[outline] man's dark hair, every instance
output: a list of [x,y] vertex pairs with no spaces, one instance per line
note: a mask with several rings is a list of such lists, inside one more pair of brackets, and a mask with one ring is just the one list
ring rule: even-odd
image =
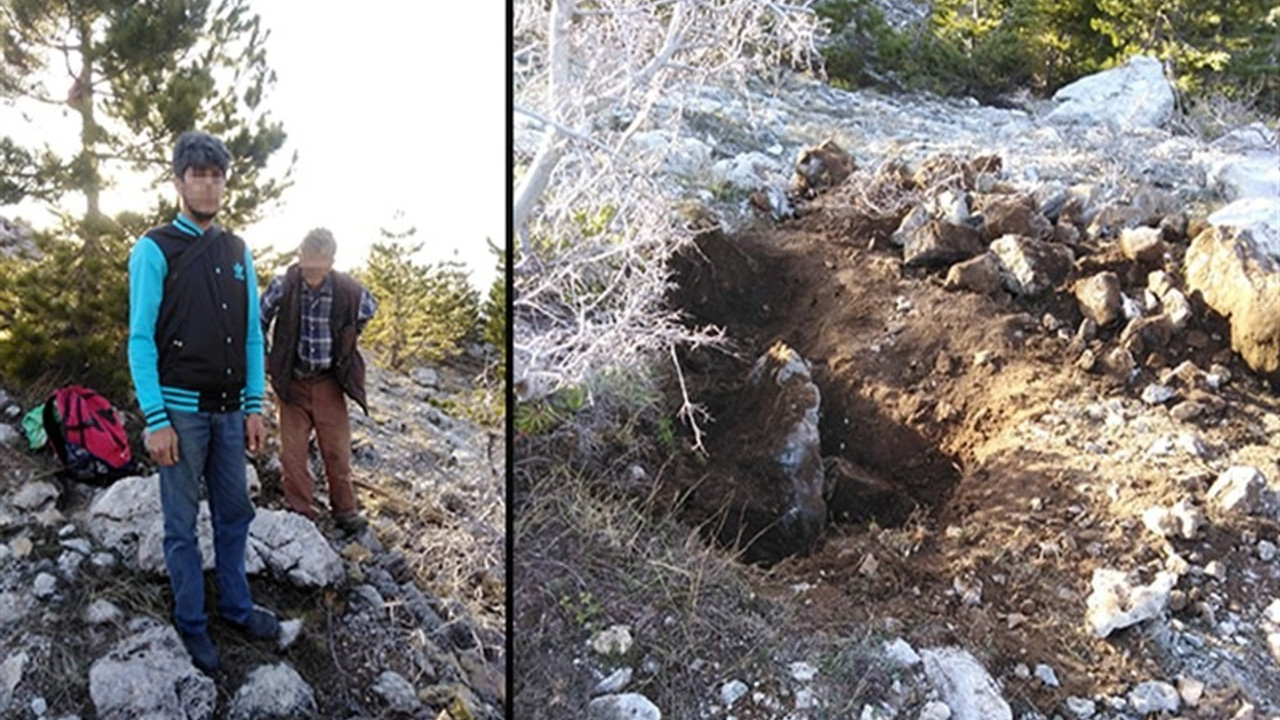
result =
[[215,167],[221,170],[224,176],[227,174],[231,158],[229,151],[219,139],[207,133],[196,131],[189,131],[181,134],[175,144],[173,155],[173,169],[176,177],[182,178],[188,168],[206,168]]

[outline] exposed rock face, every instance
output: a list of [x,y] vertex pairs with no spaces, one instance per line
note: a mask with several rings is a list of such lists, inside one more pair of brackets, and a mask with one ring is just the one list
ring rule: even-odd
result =
[[168,625],[155,625],[144,631],[120,641],[107,655],[94,662],[89,671],[90,694],[99,717],[105,720],[133,720],[137,718],[173,718],[183,720],[207,720],[213,717],[216,700],[215,682],[193,666],[174,628]]
[[1212,227],[1197,235],[1186,254],[1185,271],[1187,287],[1193,293],[1199,293],[1207,305],[1229,319],[1231,326],[1231,346],[1255,372],[1274,381],[1280,380],[1280,324],[1275,321],[1280,315],[1280,267],[1274,249],[1261,242],[1249,229]]
[[823,471],[818,430],[820,394],[811,377],[808,362],[780,342],[757,360],[744,387],[741,411],[734,413],[736,428],[727,428],[724,437],[732,439],[736,460],[728,476],[707,485],[706,503],[719,503],[723,513],[719,537],[723,543],[743,548],[748,561],[770,562],[809,550],[825,526],[826,506],[823,496]]

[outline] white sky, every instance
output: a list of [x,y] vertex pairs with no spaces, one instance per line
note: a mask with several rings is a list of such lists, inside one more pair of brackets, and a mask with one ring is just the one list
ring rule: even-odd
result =
[[[272,244],[277,250],[294,247],[311,227],[328,226],[338,240],[337,268],[347,270],[364,263],[381,227],[396,230],[417,226],[415,241],[425,244],[419,262],[455,259],[467,263],[473,283],[485,293],[495,274],[496,259],[488,249],[485,238],[505,244],[506,4],[498,0],[448,4],[369,0],[356,4],[300,3],[283,0],[249,0],[270,33],[266,46],[268,63],[277,73],[277,82],[265,101],[272,118],[282,123],[289,138],[273,159],[283,168],[293,151],[299,153],[292,187],[285,192],[281,206],[241,233],[253,249]],[[32,133],[61,150],[75,147],[79,121],[67,110],[32,109],[24,119],[11,108],[0,107],[0,131],[29,141]],[[148,207],[153,203],[131,191],[122,190],[102,196],[104,213]],[[39,227],[47,223],[37,208],[0,208],[0,214],[23,218]],[[77,215],[82,199],[69,198]]]

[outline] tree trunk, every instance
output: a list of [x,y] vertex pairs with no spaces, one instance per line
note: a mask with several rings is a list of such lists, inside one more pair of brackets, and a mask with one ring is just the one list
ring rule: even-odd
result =
[[[87,19],[82,19],[78,29],[80,40],[79,50],[81,65],[68,101],[69,105],[78,112],[81,118],[81,156],[85,172],[83,190],[86,200],[85,220],[90,225],[102,215],[100,207],[101,178],[96,147],[100,130],[94,115],[93,67],[95,61],[92,29]],[[86,245],[97,244],[92,231],[85,238]]]
[[[569,81],[568,26],[576,5],[576,0],[552,0],[549,34],[550,70],[549,95],[550,122],[545,135],[532,165],[516,193],[513,211],[513,227],[518,231],[523,228],[534,205],[546,189],[552,173],[563,155],[565,138],[561,129],[565,99],[558,96]],[[527,246],[522,248],[527,259],[529,250]]]

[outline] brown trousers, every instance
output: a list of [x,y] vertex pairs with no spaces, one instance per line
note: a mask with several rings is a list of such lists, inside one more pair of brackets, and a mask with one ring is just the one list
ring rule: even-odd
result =
[[358,512],[355,494],[351,479],[351,430],[345,395],[331,373],[315,377],[292,381],[289,387],[293,402],[279,401],[280,451],[285,502],[294,511],[313,519],[317,514],[313,502],[314,479],[310,471],[308,460],[308,442],[313,429],[323,459],[331,509],[334,517],[350,517]]

